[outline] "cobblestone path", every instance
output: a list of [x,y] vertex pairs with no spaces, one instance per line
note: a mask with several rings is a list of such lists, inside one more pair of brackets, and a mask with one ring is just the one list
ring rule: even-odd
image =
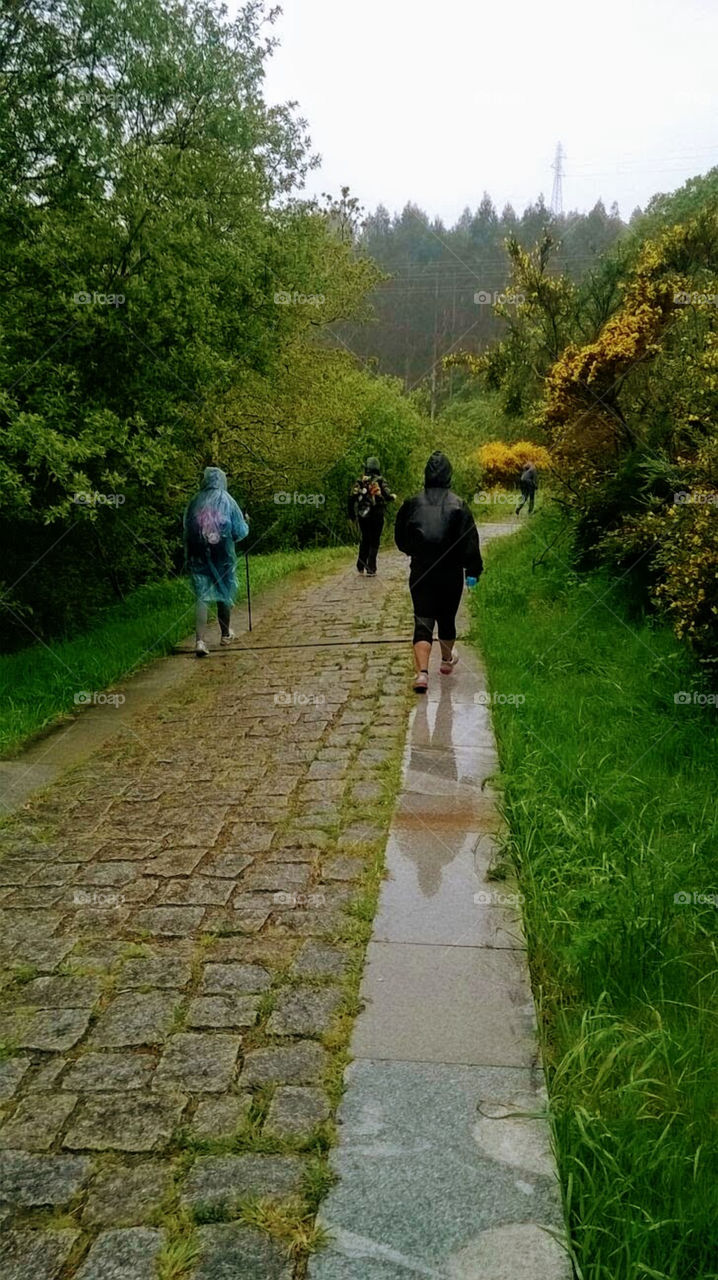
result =
[[111,743],[34,798],[0,832],[0,1257],[3,1280],[221,1280],[283,1280],[304,1275],[316,1206],[328,1183],[326,1157],[380,876],[381,859],[396,786],[411,694],[409,644],[298,649],[261,647],[411,634],[404,558],[385,554],[378,579],[366,580],[345,569],[284,597],[254,629],[253,652],[222,651],[192,666],[191,678],[144,711]]

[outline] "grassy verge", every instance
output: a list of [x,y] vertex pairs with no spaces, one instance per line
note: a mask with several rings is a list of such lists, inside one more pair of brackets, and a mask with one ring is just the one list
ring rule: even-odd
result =
[[[83,634],[48,645],[38,644],[17,653],[0,657],[0,756],[11,753],[20,743],[75,707],[75,695],[81,691],[103,691],[169,650],[192,630],[194,605],[189,585],[184,579],[165,580],[136,590],[124,603],[110,608]],[[347,548],[314,551],[283,551],[255,557],[252,562],[252,589],[254,593],[299,569],[326,567],[347,557]],[[240,602],[245,594],[243,567],[240,563]]]
[[565,541],[534,567],[532,563],[555,534],[552,516],[541,512],[522,533],[491,549],[489,568],[474,601],[476,635],[487,661],[505,789],[510,848],[521,882],[534,988],[538,998],[558,1158],[577,1273],[584,1280],[714,1280],[718,1275],[718,1138],[715,1101],[718,1078],[718,880],[715,787],[718,765],[715,707],[675,701],[675,694],[700,692],[690,661],[667,631],[633,619],[619,584],[601,576],[579,577],[565,564]]

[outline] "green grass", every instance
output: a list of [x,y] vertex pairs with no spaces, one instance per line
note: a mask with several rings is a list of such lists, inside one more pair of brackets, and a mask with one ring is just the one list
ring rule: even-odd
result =
[[[189,586],[184,579],[171,579],[143,587],[132,593],[124,603],[111,607],[83,634],[48,645],[38,644],[14,654],[0,656],[0,757],[11,753],[26,739],[50,725],[55,719],[76,709],[75,696],[82,691],[104,691],[120,682],[129,674],[166,653],[193,630],[194,603]],[[252,589],[254,593],[299,569],[321,569],[347,558],[347,548],[314,551],[283,551],[255,557],[252,561]],[[239,563],[240,592],[237,609],[241,612],[245,591],[243,564]]]
[[329,1241],[329,1235],[325,1228],[315,1221],[315,1209],[299,1196],[288,1200],[277,1202],[267,1198],[245,1199],[238,1207],[238,1219],[246,1226],[262,1232],[277,1241],[286,1248],[290,1257],[296,1260],[301,1259],[305,1264],[309,1255],[325,1247]]
[[523,694],[526,701],[494,703],[509,828],[508,846],[521,882],[534,989],[537,996],[559,1166],[577,1275],[583,1280],[714,1280],[718,1275],[718,963],[718,910],[711,902],[676,903],[674,894],[718,894],[715,790],[718,762],[715,710],[675,704],[674,693],[700,687],[688,655],[664,628],[636,619],[619,583],[599,575],[580,577],[566,565],[567,540],[544,552],[558,531],[555,515],[544,511],[518,535],[490,549],[488,570],[474,599],[475,635],[487,660],[490,687],[496,695]]

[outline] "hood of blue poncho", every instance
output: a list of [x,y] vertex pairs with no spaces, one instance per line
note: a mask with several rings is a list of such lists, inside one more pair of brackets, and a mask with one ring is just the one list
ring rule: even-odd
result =
[[227,490],[227,477],[223,470],[217,467],[210,466],[205,469],[201,486],[203,490]]

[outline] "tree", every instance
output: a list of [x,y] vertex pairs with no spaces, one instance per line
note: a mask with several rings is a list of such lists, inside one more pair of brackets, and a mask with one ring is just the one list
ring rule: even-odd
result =
[[231,392],[251,385],[265,404],[291,374],[292,360],[327,370],[316,335],[337,321],[363,315],[363,299],[381,275],[356,248],[357,205],[347,191],[328,205],[298,201],[293,194],[312,162],[303,123],[287,107],[266,105],[262,97],[263,67],[272,47],[269,12],[253,0],[231,22],[214,0],[25,0],[6,10],[0,30],[0,157],[7,177],[0,193],[0,496],[6,586],[5,621],[16,607],[36,634],[48,634],[78,617],[78,604],[95,606],[170,567],[176,556],[178,516],[187,492],[221,440],[237,460],[265,450],[258,412],[235,423],[237,447],[231,452],[217,417]]

